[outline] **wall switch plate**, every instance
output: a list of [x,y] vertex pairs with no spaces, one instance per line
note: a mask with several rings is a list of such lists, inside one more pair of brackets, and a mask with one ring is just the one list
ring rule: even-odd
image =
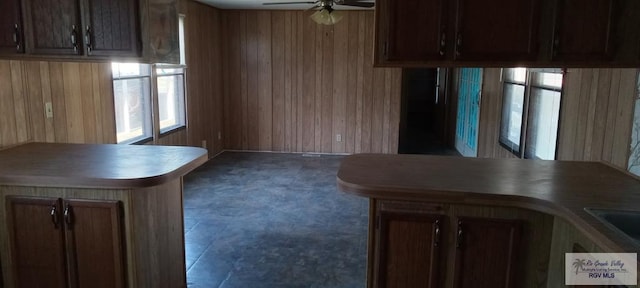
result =
[[336,141],[338,142],[342,142],[342,135],[340,134],[336,134]]
[[50,102],[46,102],[45,105],[45,110],[46,118],[53,118],[53,112],[52,103]]

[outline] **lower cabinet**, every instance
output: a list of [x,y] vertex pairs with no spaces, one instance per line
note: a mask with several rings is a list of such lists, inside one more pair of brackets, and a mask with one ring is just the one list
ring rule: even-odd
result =
[[372,205],[375,224],[369,225],[376,230],[370,233],[370,250],[368,287],[454,287],[458,288],[477,287],[505,288],[512,287],[545,287],[546,277],[544,277],[549,257],[550,235],[553,218],[537,212],[505,208],[394,201],[375,201]]
[[379,238],[377,279],[378,287],[426,287],[433,288],[440,287],[439,276],[441,245],[441,216],[437,215],[388,212],[380,212],[379,217]]
[[519,263],[520,245],[520,221],[514,220],[483,218],[468,218],[458,217],[456,236],[456,247],[454,287],[462,288],[481,287],[521,287],[515,283],[516,269]]
[[13,278],[15,287],[125,287],[125,262],[120,201],[106,200],[88,200],[6,196],[7,226],[9,231],[10,249],[13,265]]

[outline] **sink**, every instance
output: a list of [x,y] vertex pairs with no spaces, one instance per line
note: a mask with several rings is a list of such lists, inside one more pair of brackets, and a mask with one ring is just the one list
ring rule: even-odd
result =
[[640,211],[628,210],[605,209],[589,208],[585,208],[584,210],[598,219],[607,225],[616,229],[625,234],[640,244]]

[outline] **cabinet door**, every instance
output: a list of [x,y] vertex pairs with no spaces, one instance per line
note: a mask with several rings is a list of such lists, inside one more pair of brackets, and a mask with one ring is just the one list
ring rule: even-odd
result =
[[492,287],[497,288],[516,287],[517,283],[514,282],[516,276],[515,269],[520,266],[519,262],[520,223],[516,220],[503,220],[479,218],[459,218],[457,228],[454,287]]
[[23,0],[25,4],[26,17],[28,28],[26,30],[28,49],[32,54],[71,55],[81,54],[82,38],[82,30],[80,20],[79,0],[60,0],[56,1],[46,0]]
[[612,51],[612,43],[614,0],[557,0],[557,6],[553,44],[553,59],[558,60],[581,61],[589,61],[606,60],[610,58]]
[[0,53],[6,54],[24,53],[23,35],[22,33],[23,27],[19,0],[2,0],[0,3]]
[[385,0],[376,2],[378,14],[376,23],[379,35],[386,35],[379,44],[385,61],[394,62],[416,62],[442,59],[446,52],[446,26],[447,20],[446,5],[447,1],[441,0]]
[[104,56],[138,56],[139,52],[139,44],[140,40],[138,30],[137,22],[138,0],[85,0],[83,33],[87,55]]
[[482,61],[486,62],[493,61],[515,61],[534,60],[537,56],[537,38],[539,11],[539,5],[538,0],[521,0],[517,1],[509,0],[480,1],[466,0],[457,0],[456,32],[455,47],[455,59],[462,60]]
[[120,205],[118,201],[70,200],[63,200],[64,216],[66,231],[66,243],[70,265],[71,287],[125,287],[125,282],[122,228],[120,213]]
[[379,215],[378,247],[377,251],[378,259],[376,271],[376,287],[439,287],[439,256],[442,244],[440,243],[442,222],[440,215],[404,213],[381,211]]
[[8,196],[6,200],[7,216],[7,223],[11,248],[12,269],[15,287],[67,287],[67,272],[66,268],[63,229],[60,216],[61,212],[60,201],[56,198],[33,198]]

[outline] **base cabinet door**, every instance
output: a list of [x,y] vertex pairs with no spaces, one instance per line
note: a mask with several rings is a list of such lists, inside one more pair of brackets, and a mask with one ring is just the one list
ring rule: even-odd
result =
[[64,200],[65,232],[66,244],[70,266],[70,274],[75,287],[113,288],[125,287],[124,259],[119,201],[69,200]]
[[17,197],[7,196],[8,223],[14,280],[14,287],[104,287],[114,288],[126,286],[125,263],[120,202],[105,200],[65,200],[56,198]]
[[7,218],[11,248],[13,267],[14,286],[19,288],[42,287],[62,288],[67,287],[67,268],[65,256],[63,225],[60,220],[61,206],[58,198],[38,198],[12,197],[8,196],[7,201]]
[[419,287],[432,288],[441,287],[439,280],[439,259],[441,248],[441,238],[442,216],[438,215],[411,213],[404,213],[381,211],[379,217],[378,237],[379,241],[376,277],[376,287]]
[[517,267],[519,267],[520,239],[521,222],[517,220],[507,220],[483,218],[458,218],[456,239],[454,284],[456,288],[486,287],[499,288],[516,287]]

